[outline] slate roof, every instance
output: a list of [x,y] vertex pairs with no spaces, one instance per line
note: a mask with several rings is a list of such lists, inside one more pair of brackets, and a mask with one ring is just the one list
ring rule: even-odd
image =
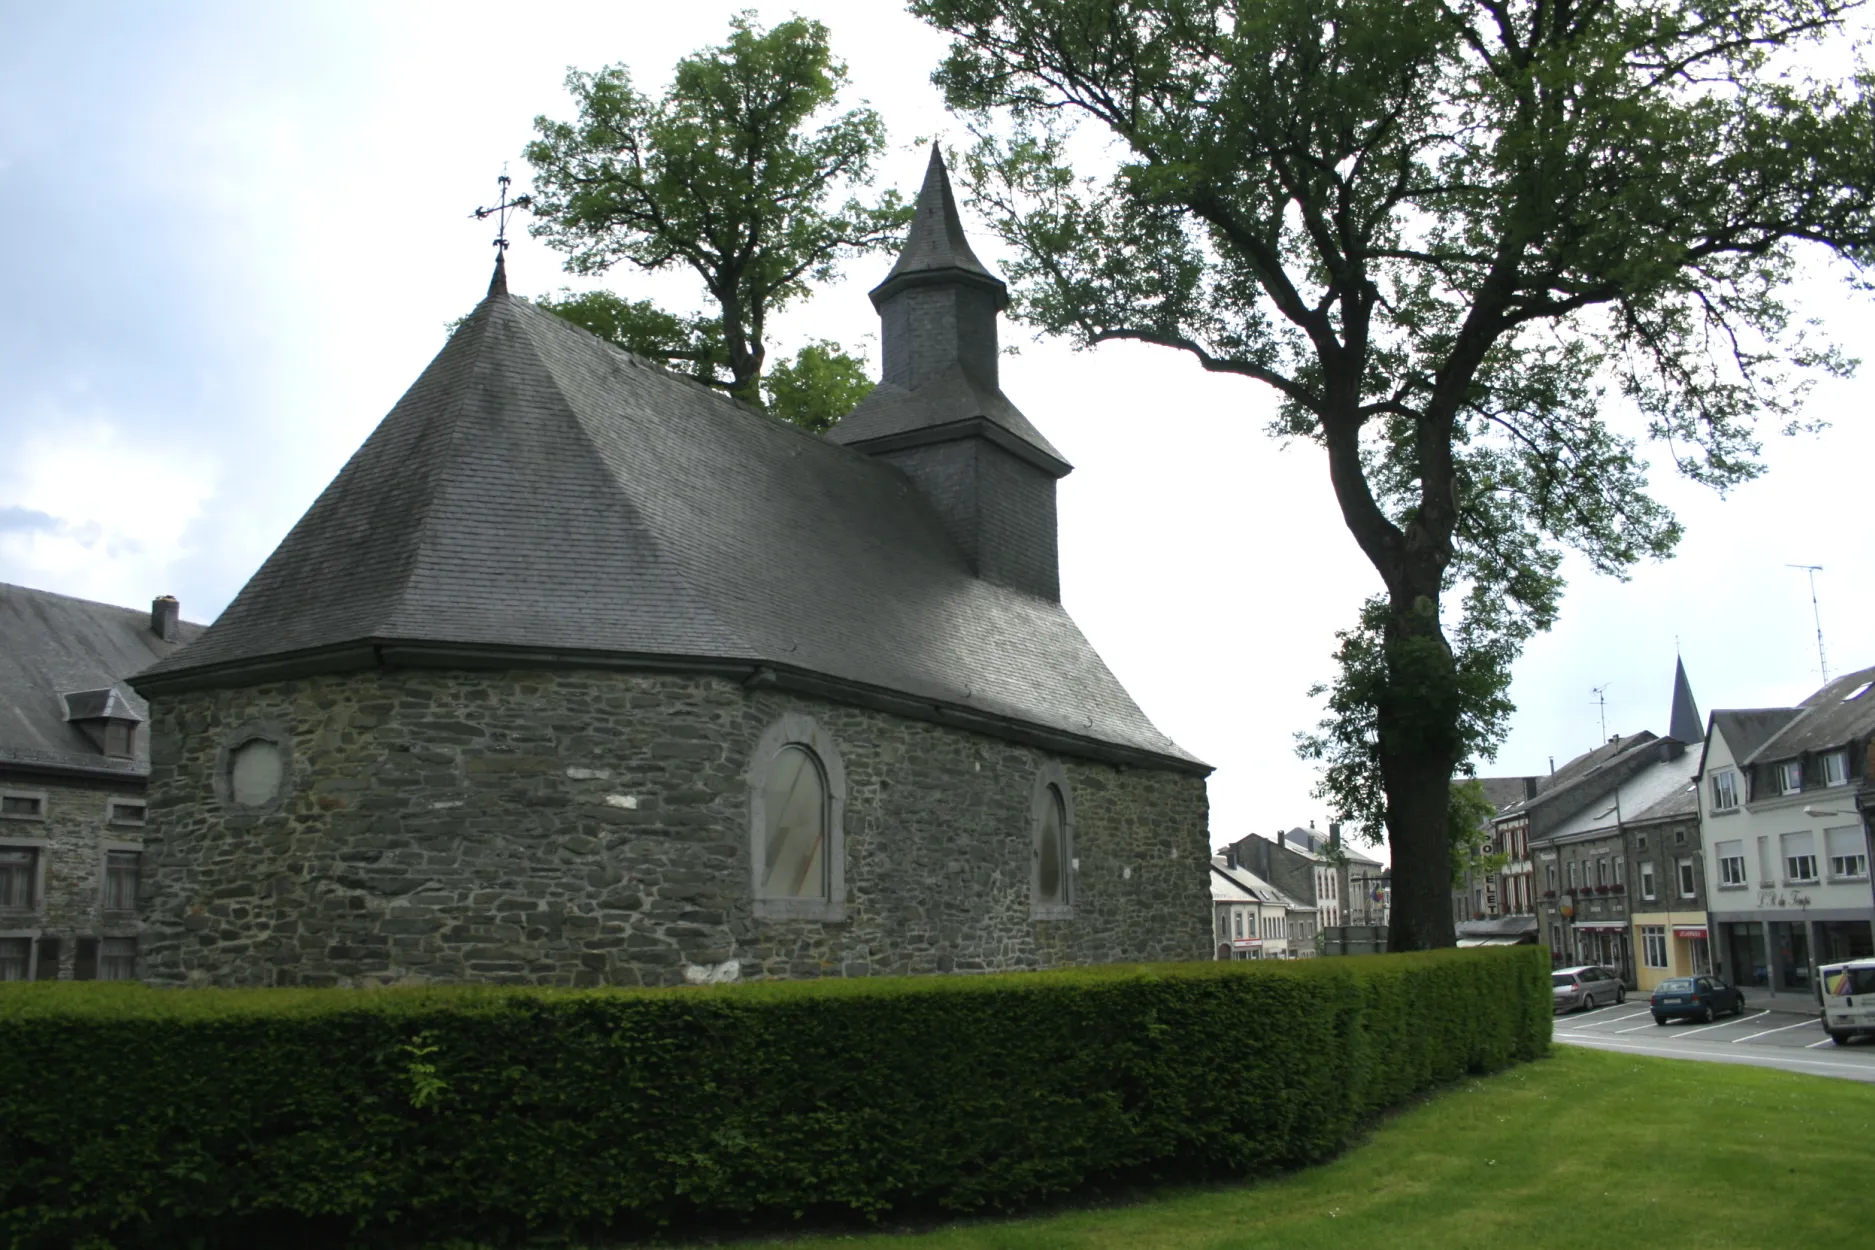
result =
[[[1875,668],[1868,668],[1839,677],[1805,699],[1787,722],[1739,761],[1746,764],[1793,758],[1805,753],[1838,748],[1875,731],[1875,689],[1868,688],[1875,682]],[[1736,751],[1740,750],[1728,732],[1727,741]]]
[[[166,643],[150,629],[150,610],[125,608],[0,582],[0,767],[29,768],[143,774],[148,770],[147,733],[138,733],[134,760],[108,759],[71,719],[71,715],[107,715],[147,721],[148,705],[126,682],[129,675],[172,654],[201,633],[202,625],[181,622],[177,641]],[[66,696],[88,694],[74,708]]]
[[[1499,814],[1533,796],[1525,776],[1476,777],[1488,801]],[[1547,778],[1538,778],[1537,793],[1541,793]]]
[[637,358],[560,318],[507,295],[500,270],[486,298],[199,641],[139,674],[142,690],[252,682],[273,675],[379,663],[646,665],[728,672],[1092,755],[1209,772],[1149,722],[1059,604],[976,579],[924,500],[892,466],[774,419]]
[[[1734,762],[1742,766],[1748,763],[1756,751],[1779,732],[1798,715],[1800,708],[1771,708],[1767,709],[1729,709],[1715,710],[1710,714],[1706,738],[1708,742],[1713,731],[1721,733],[1732,752]],[[1698,775],[1704,776],[1705,749],[1702,745]]]
[[1692,694],[1683,663],[1676,658],[1676,670],[1670,717],[1669,736],[1689,745],[1704,740],[1704,723]]
[[1535,796],[1515,802],[1500,811],[1499,816],[1527,812],[1556,800],[1580,793],[1578,784],[1598,775],[1611,763],[1658,740],[1656,735],[1648,730],[1623,738],[1618,736],[1567,762],[1548,777]]
[[1597,799],[1544,835],[1544,842],[1564,841],[1576,836],[1597,832],[1613,832],[1622,823],[1630,823],[1672,813],[1652,810],[1663,804],[1675,804],[1689,796],[1698,758],[1690,751],[1682,751],[1677,758],[1657,760],[1643,767],[1603,797]]

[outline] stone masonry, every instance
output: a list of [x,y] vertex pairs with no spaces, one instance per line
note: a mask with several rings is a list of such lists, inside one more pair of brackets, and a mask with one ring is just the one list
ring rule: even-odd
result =
[[[151,793],[144,890],[143,975],[153,983],[238,986],[486,982],[549,985],[654,985],[741,978],[991,971],[1101,962],[1199,959],[1209,954],[1205,783],[1199,775],[1081,760],[977,733],[717,678],[582,670],[461,671],[403,668],[171,694],[153,701]],[[749,759],[760,738],[785,712],[808,715],[837,745],[846,775],[844,921],[758,920],[752,911]],[[1038,921],[1030,913],[1031,802],[1039,769],[1052,762],[1065,770],[1075,822],[1072,918]],[[271,734],[287,749],[288,779],[276,806],[244,812],[225,802],[227,751],[250,733]]]
[[0,817],[0,845],[28,848],[37,851],[39,891],[30,909],[0,909],[0,937],[28,937],[36,940],[34,978],[49,979],[53,970],[47,954],[56,950],[58,979],[71,979],[81,971],[76,962],[80,943],[107,938],[135,938],[140,933],[136,912],[105,909],[104,881],[106,852],[113,850],[140,850],[145,829],[138,821],[113,818],[114,810],[128,815],[141,810],[145,802],[141,776],[133,776],[118,784],[45,778],[16,778],[0,781],[0,789],[9,794],[33,795],[43,799],[42,815],[29,819]]

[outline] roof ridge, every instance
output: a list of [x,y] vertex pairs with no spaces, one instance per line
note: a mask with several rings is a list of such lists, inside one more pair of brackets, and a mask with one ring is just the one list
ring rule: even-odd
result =
[[[410,563],[378,620],[366,637],[382,637],[407,606],[415,579],[414,571],[422,567],[424,557],[431,552],[436,536],[429,520],[443,487],[434,476],[425,476],[426,490],[417,505],[414,527],[416,538]],[[469,355],[470,364],[465,381],[473,381],[486,367],[485,340],[500,302],[508,298],[500,259],[488,294],[471,313],[469,321],[456,332],[458,336],[476,332],[477,340],[464,339],[463,351]],[[450,460],[461,436],[472,386],[457,385],[440,415],[446,431],[438,456],[432,457],[432,466]]]
[[[639,510],[609,467],[605,453],[580,415],[580,408],[567,393],[561,379],[550,362],[542,355],[532,333],[523,322],[521,331],[528,337],[529,345],[594,464],[601,466],[603,478],[617,495],[621,504],[636,516]],[[739,631],[731,628],[710,595],[699,589],[682,560],[666,548],[654,528],[639,517],[638,527],[648,545],[650,558],[664,566],[705,612],[724,637],[733,639],[753,658],[757,649]],[[639,367],[647,367],[648,363],[596,335],[591,337],[618,350]],[[750,408],[730,395],[719,396],[745,408]],[[650,363],[649,368],[668,374],[673,372]],[[566,322],[575,329],[592,334],[574,323]]]

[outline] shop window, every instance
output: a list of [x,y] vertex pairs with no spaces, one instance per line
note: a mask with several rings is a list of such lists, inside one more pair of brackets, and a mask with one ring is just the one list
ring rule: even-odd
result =
[[1643,965],[1651,969],[1665,969],[1669,967],[1667,941],[1664,926],[1641,926],[1643,945]]

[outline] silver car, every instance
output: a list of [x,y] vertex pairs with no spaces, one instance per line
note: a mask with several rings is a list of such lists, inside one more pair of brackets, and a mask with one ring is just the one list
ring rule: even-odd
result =
[[1595,964],[1554,970],[1552,974],[1553,1011],[1591,1010],[1595,1006],[1625,1002],[1625,987],[1619,976],[1613,969]]

